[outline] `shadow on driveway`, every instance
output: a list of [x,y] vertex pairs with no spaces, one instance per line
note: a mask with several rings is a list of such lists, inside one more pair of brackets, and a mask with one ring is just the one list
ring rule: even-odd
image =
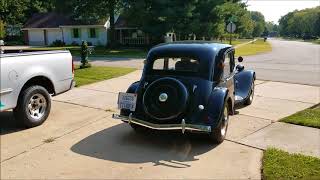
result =
[[0,112],[0,118],[1,128],[0,135],[3,135],[13,133],[19,131],[25,130],[27,128],[25,128],[19,123],[15,119],[12,111],[3,111],[5,112]]
[[209,140],[201,135],[184,136],[180,133],[158,132],[152,131],[141,134],[136,133],[126,124],[120,124],[96,133],[87,137],[71,147],[72,151],[79,154],[100,159],[125,163],[146,163],[150,162],[154,163],[154,166],[161,165],[176,168],[186,168],[191,166],[185,162],[195,161],[199,160],[194,157],[203,154],[211,150],[217,146],[209,143],[211,142]]

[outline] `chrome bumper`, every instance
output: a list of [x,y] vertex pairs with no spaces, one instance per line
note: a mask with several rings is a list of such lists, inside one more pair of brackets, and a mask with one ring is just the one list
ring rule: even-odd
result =
[[209,133],[211,132],[211,126],[197,125],[190,124],[186,124],[184,119],[182,119],[181,124],[156,124],[148,122],[138,119],[132,117],[132,113],[128,116],[124,116],[116,114],[113,114],[112,118],[121,120],[130,124],[130,123],[135,124],[148,128],[158,130],[181,130],[183,134],[186,130],[193,131],[195,131]]

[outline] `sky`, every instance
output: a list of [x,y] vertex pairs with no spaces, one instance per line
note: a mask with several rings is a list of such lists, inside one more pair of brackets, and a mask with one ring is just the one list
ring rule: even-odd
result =
[[297,9],[298,10],[319,6],[320,6],[320,0],[243,0],[244,2],[249,1],[247,2],[248,8],[247,6],[248,10],[253,11],[258,11],[262,13],[265,17],[266,22],[267,21],[272,21],[278,25],[278,21],[281,17],[289,12],[293,11]]

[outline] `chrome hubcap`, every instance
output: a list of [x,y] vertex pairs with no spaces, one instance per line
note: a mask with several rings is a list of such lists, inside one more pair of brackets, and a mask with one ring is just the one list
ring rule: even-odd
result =
[[47,107],[47,102],[44,96],[40,94],[36,94],[31,97],[27,106],[28,112],[31,117],[36,120],[37,120],[41,119],[44,115],[46,111]]
[[228,120],[229,116],[227,107],[225,107],[224,110],[223,119],[221,131],[221,135],[224,136],[226,135],[228,124]]
[[254,96],[254,82],[251,87],[251,93],[249,99],[250,97],[250,101],[252,101]]
[[167,101],[168,97],[169,96],[165,93],[161,93],[159,97],[159,101],[162,102],[163,102]]

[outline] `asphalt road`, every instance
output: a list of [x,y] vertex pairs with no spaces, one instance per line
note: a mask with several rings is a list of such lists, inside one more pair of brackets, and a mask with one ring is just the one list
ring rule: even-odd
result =
[[275,39],[271,39],[267,40],[272,44],[272,52],[252,56],[244,57],[244,64],[246,68],[254,69],[257,74],[257,79],[264,80],[278,81],[285,82],[311,85],[320,86],[320,45],[311,44],[311,43],[292,41],[288,41]]
[[[288,41],[276,39],[271,39],[267,40],[272,44],[272,51],[268,53],[244,57],[244,61],[243,63],[247,69],[252,69],[256,71],[257,75],[257,79],[262,80],[266,80],[284,82],[317,86],[320,86],[320,45],[310,43],[294,41]],[[102,66],[132,67],[139,69],[143,69],[143,59],[129,58],[116,58],[94,57],[90,58],[92,64]]]

